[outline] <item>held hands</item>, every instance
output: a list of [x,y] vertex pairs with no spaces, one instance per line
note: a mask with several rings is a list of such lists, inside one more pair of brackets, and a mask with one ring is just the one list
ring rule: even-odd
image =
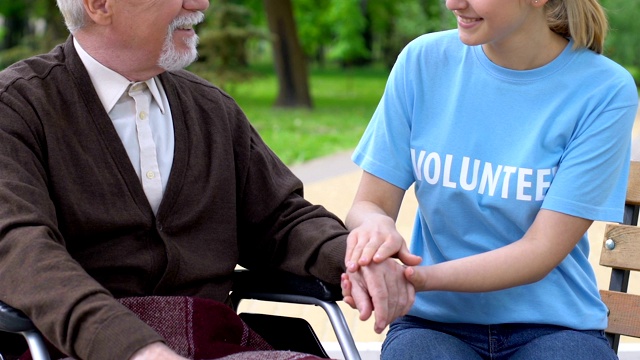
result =
[[406,268],[390,258],[378,263],[374,263],[360,267],[357,272],[350,272],[343,274],[341,283],[344,301],[360,313],[360,320],[368,320],[375,309],[375,316],[374,331],[379,334],[396,318],[406,314],[415,300],[415,291],[413,285],[406,280],[404,272]]
[[394,220],[387,216],[380,214],[372,214],[359,226],[351,231],[347,239],[347,248],[345,259],[347,271],[351,273],[356,272],[360,266],[364,266],[368,265],[372,262],[379,263],[390,257],[396,257],[406,265],[413,266],[420,264],[421,257],[410,253],[405,241],[396,229]]
[[410,253],[405,241],[396,229],[394,220],[385,214],[371,212],[366,216],[361,218],[359,225],[351,231],[347,239],[347,250],[345,256],[347,272],[342,275],[342,289],[344,301],[359,312],[361,321],[369,319],[375,310],[374,330],[380,334],[394,319],[407,313],[415,300],[415,294],[414,281],[422,281],[421,277],[416,275],[416,271],[420,269],[407,268],[390,257],[397,257],[404,265],[413,266],[421,264],[421,257]]

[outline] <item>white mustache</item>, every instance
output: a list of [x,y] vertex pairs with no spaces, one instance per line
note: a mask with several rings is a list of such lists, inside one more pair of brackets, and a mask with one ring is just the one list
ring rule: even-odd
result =
[[169,29],[171,32],[177,29],[177,28],[193,26],[201,23],[204,19],[204,13],[199,11],[192,13],[175,18],[171,23]]

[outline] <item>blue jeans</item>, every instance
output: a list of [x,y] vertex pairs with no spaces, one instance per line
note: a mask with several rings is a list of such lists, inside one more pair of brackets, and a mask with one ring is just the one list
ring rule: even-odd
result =
[[487,325],[439,323],[412,316],[404,316],[393,322],[383,343],[381,356],[382,360],[434,359],[441,360],[507,360],[541,359],[548,360],[618,360],[617,356],[610,346],[603,331],[597,330],[584,331],[549,325],[527,324],[507,324]]

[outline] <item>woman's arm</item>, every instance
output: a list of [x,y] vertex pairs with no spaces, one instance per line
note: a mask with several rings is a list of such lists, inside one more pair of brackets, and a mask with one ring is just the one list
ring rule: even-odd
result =
[[378,264],[388,257],[397,256],[405,265],[419,265],[421,258],[410,253],[403,238],[397,230],[395,224],[405,191],[367,172],[363,172],[362,178],[352,206],[346,218],[346,224],[350,232],[347,241],[347,248],[345,259],[348,271],[355,272],[359,266],[368,265],[372,260]]
[[[485,253],[429,266],[408,267],[404,273],[418,291],[437,290],[471,292],[493,291],[535,282],[543,278],[570,253],[594,221],[549,210],[542,209],[524,236],[511,244]],[[372,261],[378,263],[389,257],[396,256],[408,266],[419,265],[420,257],[410,254],[405,241],[394,226],[404,194],[403,190],[368,173],[364,172],[353,206],[347,216],[346,223],[351,232],[348,238],[346,260],[348,272],[353,272]]]
[[405,275],[414,285],[417,291],[426,291],[437,290],[467,292],[482,292],[498,290],[531,283],[541,280],[562,261],[573,249],[591,225],[593,221],[549,210],[541,209],[532,225],[522,238],[506,246],[484,253],[430,266],[410,267],[405,270]]

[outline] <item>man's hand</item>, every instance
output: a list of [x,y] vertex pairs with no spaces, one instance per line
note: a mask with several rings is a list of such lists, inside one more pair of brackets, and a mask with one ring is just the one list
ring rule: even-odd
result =
[[177,354],[171,349],[163,343],[159,342],[154,342],[140,349],[133,354],[130,360],[147,360],[151,359],[156,360],[189,360]]
[[415,291],[413,285],[406,279],[403,266],[394,260],[388,259],[378,263],[374,263],[360,267],[357,272],[349,272],[342,275],[342,288],[344,301],[360,313],[360,320],[367,320],[375,312],[374,332],[381,333],[394,319],[407,313],[415,300]]

